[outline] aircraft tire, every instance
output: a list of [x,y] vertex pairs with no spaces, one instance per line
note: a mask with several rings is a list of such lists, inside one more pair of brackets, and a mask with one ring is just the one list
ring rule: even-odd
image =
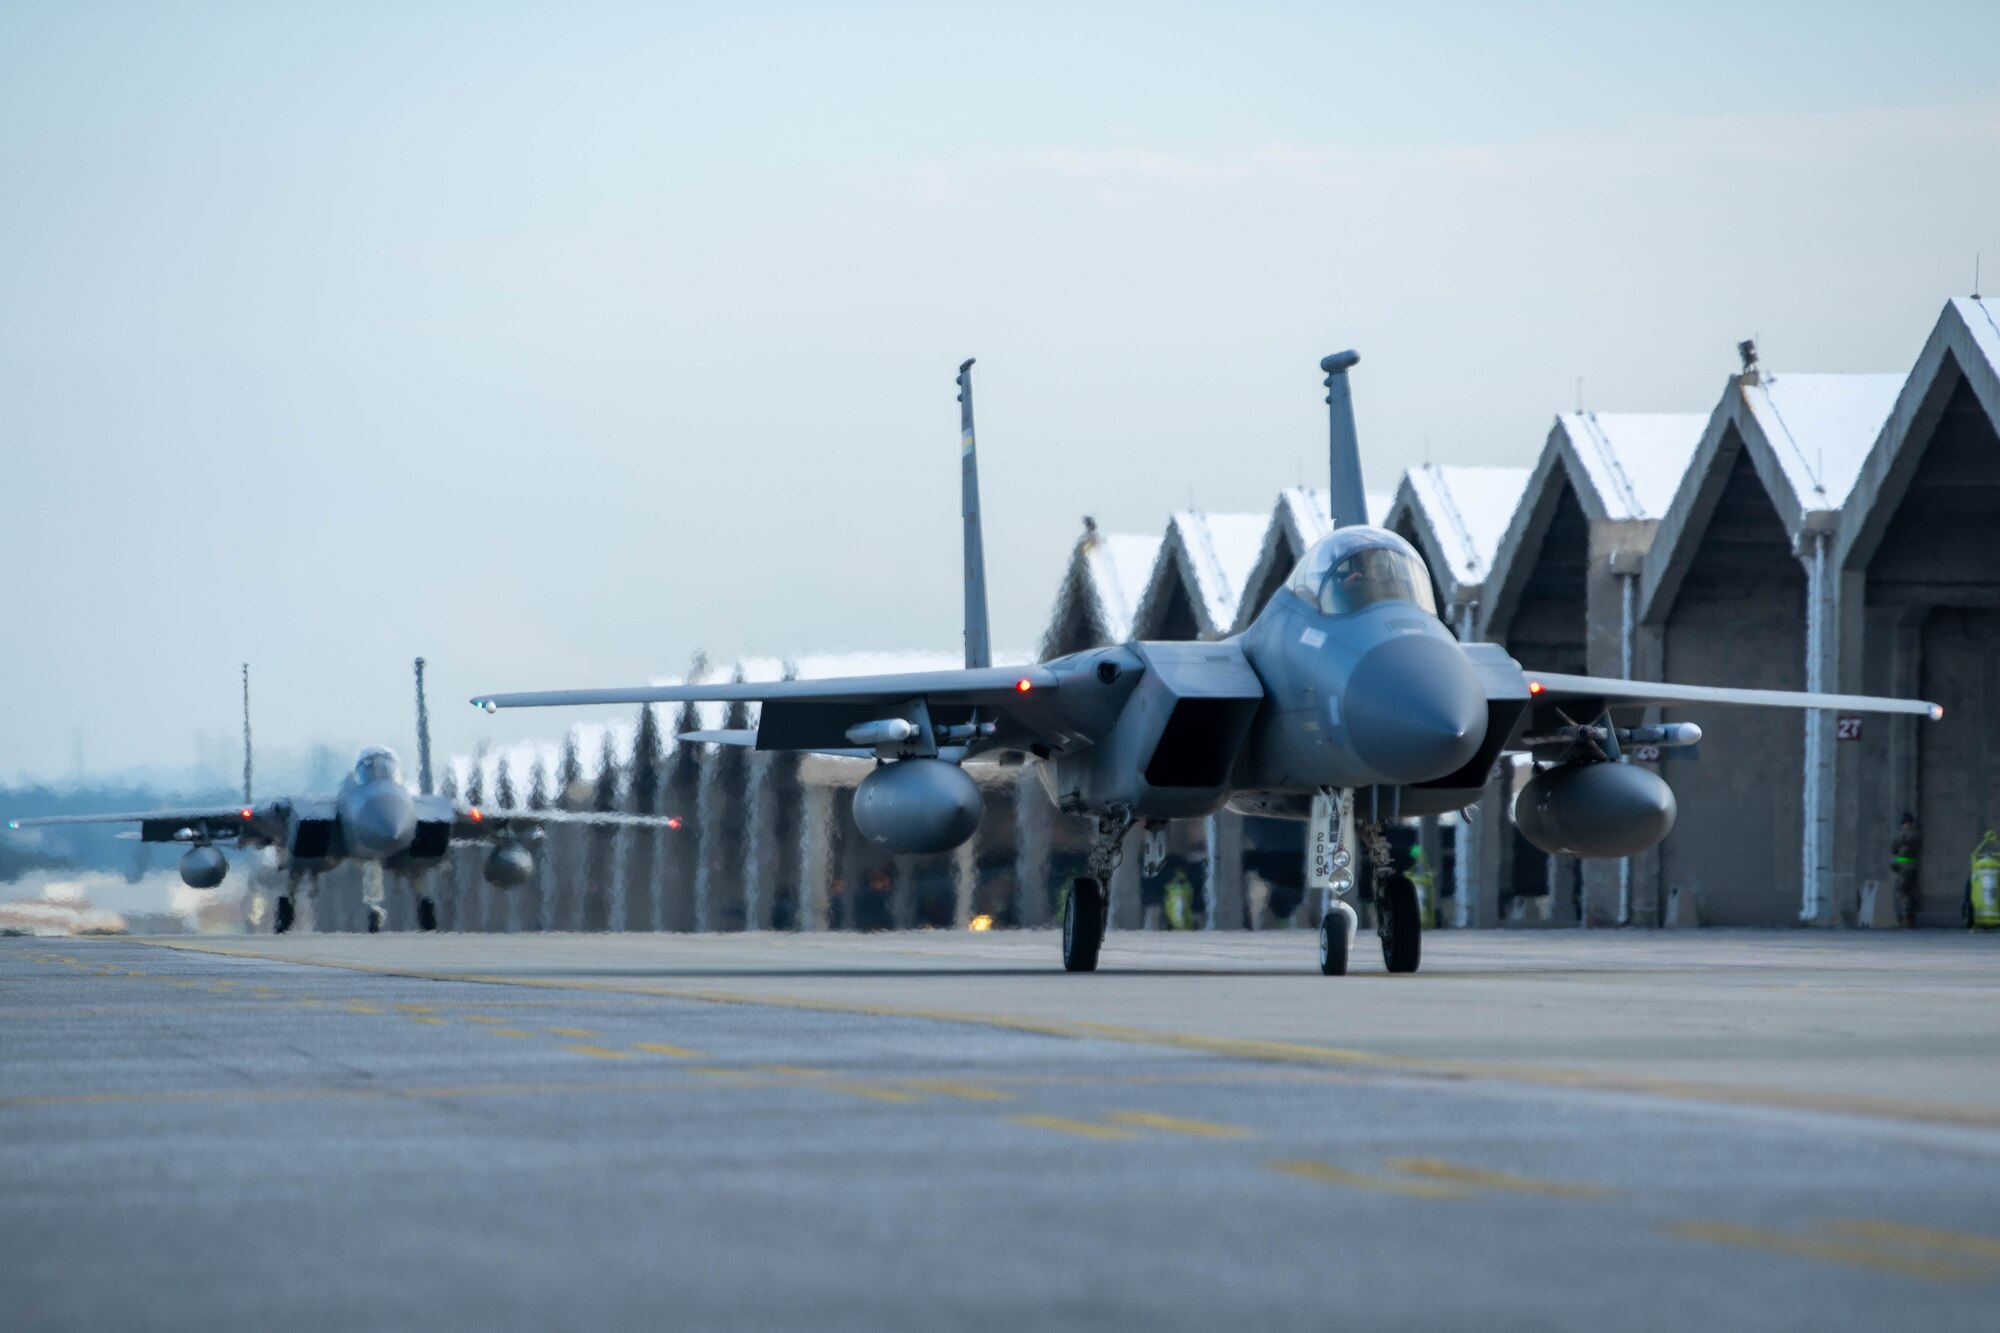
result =
[[1073,881],[1065,903],[1062,937],[1062,956],[1065,970],[1071,972],[1092,972],[1096,970],[1106,923],[1107,905],[1103,888],[1094,877],[1078,877]]
[[426,896],[419,899],[417,907],[417,917],[420,930],[427,931],[436,931],[438,927],[438,917],[434,900]]
[[1403,874],[1393,874],[1383,881],[1377,894],[1376,909],[1379,915],[1379,931],[1386,970],[1392,973],[1415,973],[1419,967],[1421,951],[1421,922],[1418,898],[1414,884]]
[[380,933],[384,923],[384,914],[381,909],[370,907],[368,911],[367,933]]
[[1343,913],[1329,911],[1324,915],[1319,932],[1319,964],[1322,974],[1330,976],[1346,975],[1348,963],[1348,934]]
[[274,934],[283,934],[291,931],[295,918],[295,907],[294,900],[289,894],[277,898],[274,916]]

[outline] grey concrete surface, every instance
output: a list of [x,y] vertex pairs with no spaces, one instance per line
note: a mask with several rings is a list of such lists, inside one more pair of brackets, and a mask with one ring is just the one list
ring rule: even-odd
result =
[[[1802,936],[1434,936],[1435,976],[1317,978],[1304,937],[1114,937],[1099,977],[1057,973],[1048,935],[850,937],[300,937],[167,948],[114,940],[0,940],[0,1282],[10,1315],[27,1328],[665,1328],[1213,1327],[1966,1329],[1990,1327],[2000,1288],[2000,1131],[1978,1061],[1991,1062],[1996,967],[1987,940]],[[1656,1061],[1675,1071],[1657,1088],[1635,1079]]]

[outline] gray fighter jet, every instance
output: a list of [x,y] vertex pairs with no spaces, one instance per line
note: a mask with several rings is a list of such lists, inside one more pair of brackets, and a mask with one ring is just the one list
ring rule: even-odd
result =
[[[1643,725],[1649,706],[1761,706],[1941,716],[1935,705],[1894,699],[1691,686],[1532,672],[1494,644],[1458,642],[1436,615],[1430,576],[1418,552],[1397,534],[1368,525],[1347,373],[1360,359],[1352,350],[1325,358],[1335,531],[1305,552],[1292,576],[1244,633],[1214,642],[1131,642],[1019,667],[990,665],[969,360],[960,367],[966,666],[959,670],[842,679],[493,694],[473,699],[483,709],[701,700],[762,702],[755,729],[690,733],[689,740],[874,757],[876,766],[855,791],[854,820],[863,835],[900,853],[932,853],[963,844],[981,821],[980,791],[960,765],[981,758],[1033,763],[1059,809],[1095,821],[1087,876],[1076,879],[1063,907],[1062,960],[1069,971],[1094,971],[1105,927],[1108,883],[1133,824],[1145,826],[1149,872],[1164,862],[1168,821],[1203,817],[1220,810],[1314,821],[1313,852],[1337,894],[1352,888],[1355,842],[1365,845],[1374,876],[1377,928],[1387,970],[1414,973],[1420,960],[1419,903],[1412,882],[1393,867],[1385,826],[1398,819],[1461,809],[1479,801],[1502,750],[1528,750],[1541,769],[1516,800],[1516,824],[1539,848],[1571,856],[1624,857],[1658,844],[1675,822],[1674,794],[1655,772],[1619,761],[1624,745],[1692,745],[1701,733],[1693,723]],[[1320,932],[1320,967],[1327,974],[1345,973],[1358,914],[1336,900]]]
[[[433,794],[423,684],[424,661],[416,659],[420,769],[418,792],[406,786],[397,756],[384,746],[365,747],[335,794],[327,797],[286,797],[260,802],[252,801],[247,666],[244,686],[245,792],[241,806],[32,818],[8,821],[9,829],[75,824],[138,823],[140,840],[187,846],[178,869],[185,885],[206,890],[221,885],[229,869],[223,849],[276,849],[288,883],[275,905],[274,930],[286,934],[296,921],[296,901],[303,879],[316,891],[318,875],[347,860],[374,863],[406,884],[417,897],[417,918],[421,930],[437,929],[436,904],[421,886],[452,845],[473,842],[492,845],[482,871],[487,882],[503,889],[523,885],[534,871],[534,847],[550,823],[679,827],[675,818],[592,812],[486,810]],[[379,895],[370,894],[367,904],[371,934],[383,928],[385,916]]]

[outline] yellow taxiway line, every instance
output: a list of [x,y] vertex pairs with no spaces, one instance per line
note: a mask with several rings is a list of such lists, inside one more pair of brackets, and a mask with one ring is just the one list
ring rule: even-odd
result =
[[1354,1049],[1166,1031],[1066,1020],[1025,1018],[955,1010],[774,995],[748,995],[697,988],[632,986],[576,979],[531,978],[482,973],[453,974],[421,969],[303,957],[166,939],[120,940],[156,947],[441,982],[646,996],[706,1003],[935,1021],[1062,1037],[1096,1039],[1171,1049],[1189,1050],[1253,1061],[1357,1068],[1462,1079],[1471,1078],[1643,1095],[1706,1103],[1733,1104],[1989,1129],[2000,1128],[2000,1108],[1918,1101],[1862,1095],[1527,1065],[1387,1055]]

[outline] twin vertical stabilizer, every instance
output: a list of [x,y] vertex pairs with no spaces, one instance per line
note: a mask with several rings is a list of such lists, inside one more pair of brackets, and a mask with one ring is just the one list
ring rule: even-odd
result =
[[1327,400],[1330,411],[1330,507],[1333,527],[1366,526],[1369,522],[1351,394],[1346,372],[1360,360],[1357,351],[1347,350],[1325,357],[1319,365],[1326,374]]
[[975,360],[969,358],[960,366],[957,378],[961,411],[964,614],[964,647],[966,668],[984,668],[992,665],[988,618],[970,370]]
[[414,660],[418,754],[418,771],[419,793],[426,796],[433,795],[433,781],[430,730],[424,680],[426,661],[419,657]]

